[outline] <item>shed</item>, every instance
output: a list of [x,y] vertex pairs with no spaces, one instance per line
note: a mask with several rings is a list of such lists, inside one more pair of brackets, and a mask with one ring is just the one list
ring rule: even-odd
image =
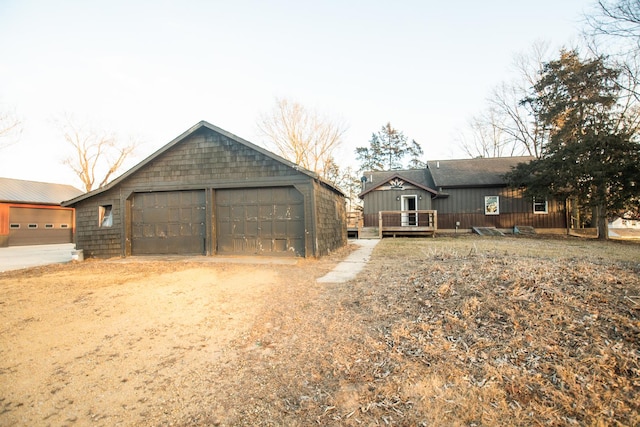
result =
[[106,186],[67,201],[62,205],[76,208],[76,248],[84,250],[84,255],[90,257],[175,254],[224,255],[321,256],[345,245],[347,241],[346,218],[344,194],[312,172],[205,121],[201,121]]
[[0,178],[0,247],[30,245],[69,243],[73,242],[74,222],[74,208],[61,206],[62,201],[82,194],[81,190],[69,185],[4,178]]

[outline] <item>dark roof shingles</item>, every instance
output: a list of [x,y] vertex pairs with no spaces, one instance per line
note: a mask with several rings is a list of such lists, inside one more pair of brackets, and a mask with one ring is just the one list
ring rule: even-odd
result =
[[528,162],[534,158],[527,156],[519,157],[483,158],[471,159],[428,161],[427,164],[433,178],[435,186],[440,188],[455,187],[475,187],[501,185],[506,185],[503,175],[511,171],[511,168],[520,163]]

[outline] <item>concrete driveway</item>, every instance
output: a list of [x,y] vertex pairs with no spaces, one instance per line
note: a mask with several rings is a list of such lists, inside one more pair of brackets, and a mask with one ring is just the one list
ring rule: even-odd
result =
[[70,242],[65,244],[38,245],[30,246],[20,246],[0,248],[0,273],[5,271],[16,270],[31,267],[59,263],[64,263],[72,261],[72,255],[75,245]]

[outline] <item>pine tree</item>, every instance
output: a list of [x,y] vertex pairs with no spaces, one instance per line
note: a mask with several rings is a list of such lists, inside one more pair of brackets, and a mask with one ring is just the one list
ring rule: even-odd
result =
[[357,159],[360,161],[360,170],[364,170],[377,171],[399,169],[403,168],[403,161],[406,156],[412,157],[408,167],[424,167],[424,162],[419,161],[419,156],[423,154],[422,148],[414,139],[408,144],[407,139],[403,132],[394,129],[389,122],[377,133],[372,134],[369,147],[360,147],[356,148]]
[[559,59],[545,64],[540,77],[534,88],[534,95],[522,101],[531,105],[538,119],[549,129],[550,139],[540,158],[519,166],[507,176],[514,186],[524,186],[530,196],[553,196],[561,198],[573,198],[593,210],[600,238],[608,239],[607,220],[608,213],[637,205],[640,185],[640,146],[637,139],[637,126],[633,116],[626,110],[619,108],[619,88],[617,81],[619,70],[608,67],[603,57],[581,61],[577,51],[562,51]]

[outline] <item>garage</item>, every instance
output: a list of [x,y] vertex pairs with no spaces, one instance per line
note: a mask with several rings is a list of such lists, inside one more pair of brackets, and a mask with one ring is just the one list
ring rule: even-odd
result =
[[63,206],[75,208],[76,227],[75,234],[76,248],[84,250],[84,258],[174,254],[215,256],[220,255],[250,255],[290,257],[317,257],[329,254],[347,244],[345,194],[311,170],[307,170],[267,150],[202,120],[191,128],[103,187],[64,202]]
[[69,243],[73,243],[73,213],[72,209],[64,209],[21,207],[9,207],[9,235],[8,244],[11,246]]
[[217,252],[223,254],[305,256],[305,248],[304,196],[293,187],[270,187],[268,188],[252,188],[220,190],[215,192],[216,210]]
[[131,206],[132,224],[132,255],[193,254],[201,255],[205,254],[206,216],[205,191],[201,190],[194,191],[177,191],[138,193],[134,194]]

